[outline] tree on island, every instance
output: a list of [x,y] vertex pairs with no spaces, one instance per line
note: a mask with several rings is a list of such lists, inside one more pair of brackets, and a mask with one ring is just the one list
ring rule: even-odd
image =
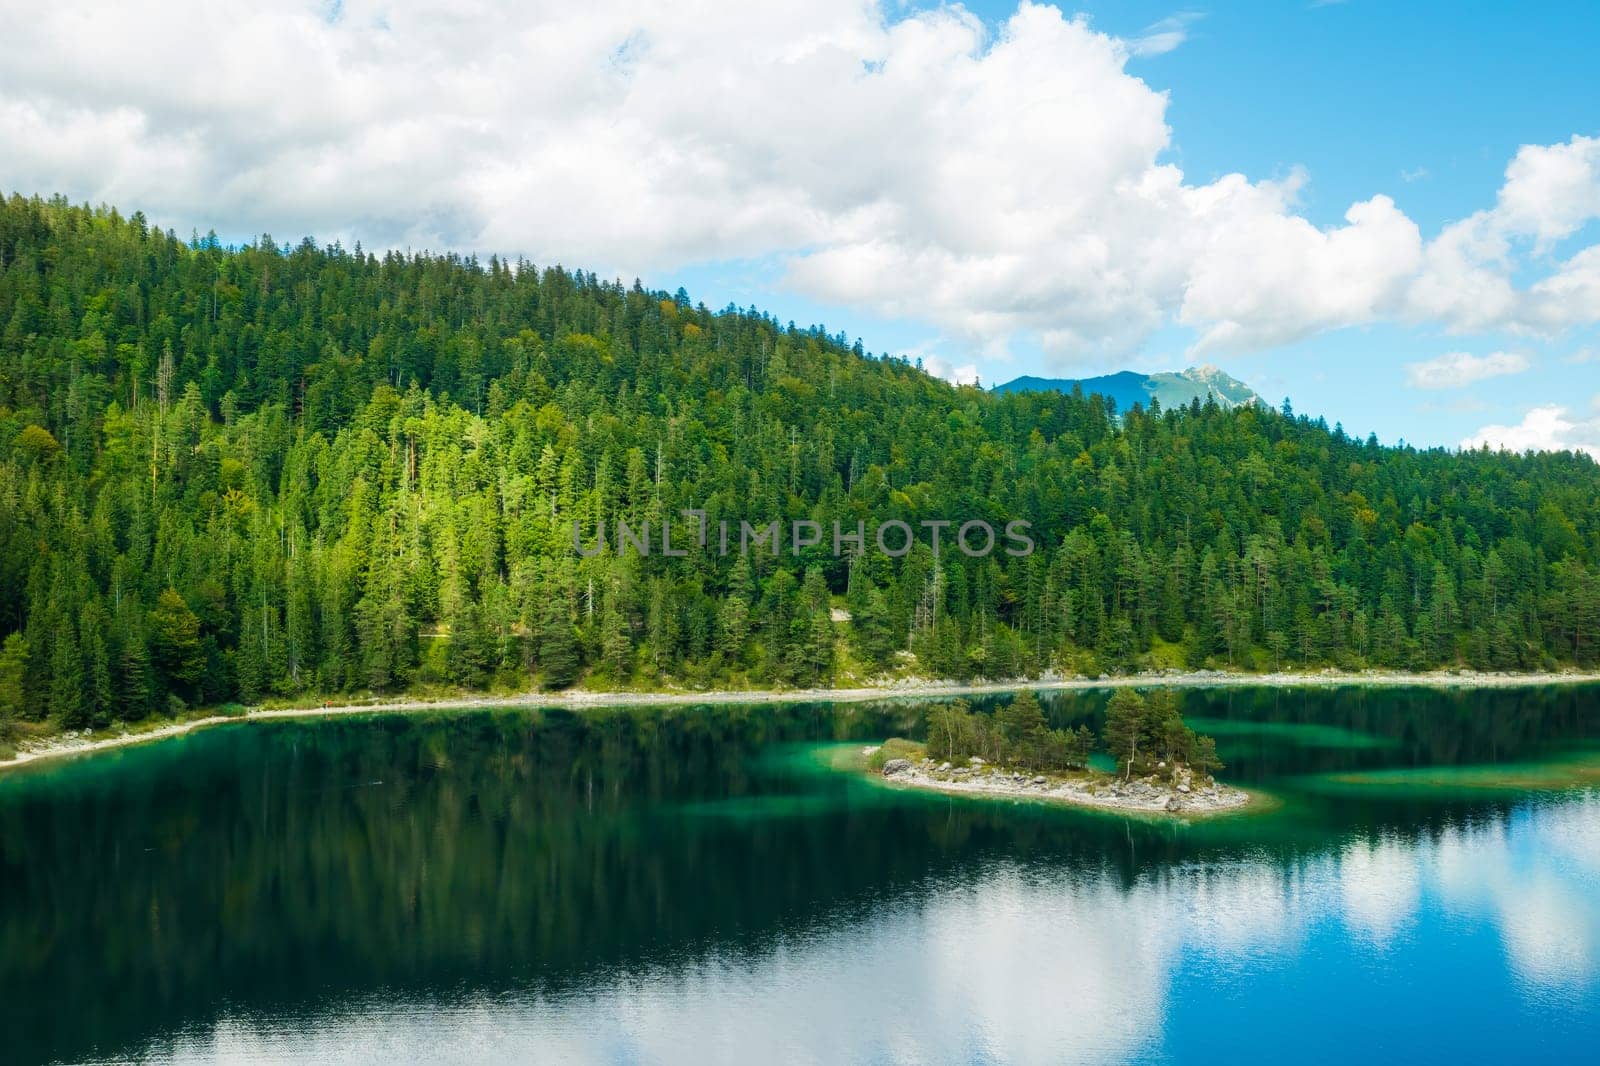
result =
[[928,713],[925,752],[940,761],[967,762],[975,755],[991,762],[1033,770],[1053,771],[1086,769],[1096,741],[1093,732],[1082,724],[1072,730],[1051,728],[1036,696],[1026,690],[991,715],[973,712],[967,700],[958,699],[932,708]]
[[1047,729],[1047,723],[1037,698],[1031,691],[1023,690],[1017,694],[1011,702],[997,711],[998,724],[1009,748],[1020,748],[1026,745],[1031,738]]
[[1106,717],[1101,736],[1104,747],[1125,770],[1125,778],[1131,776],[1134,767],[1141,757],[1141,745],[1144,738],[1145,702],[1131,689],[1120,689],[1111,698],[1108,704]]
[[1198,735],[1182,719],[1175,694],[1169,690],[1157,690],[1144,698],[1132,689],[1124,688],[1115,693],[1109,702],[1102,739],[1107,751],[1114,755],[1127,780],[1135,773],[1145,774],[1157,769],[1165,769],[1170,775],[1180,766],[1209,775],[1223,768],[1212,737]]

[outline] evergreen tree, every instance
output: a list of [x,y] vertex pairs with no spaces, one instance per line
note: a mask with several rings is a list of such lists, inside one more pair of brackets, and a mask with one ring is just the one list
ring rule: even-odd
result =
[[574,630],[563,606],[555,600],[551,600],[544,610],[540,626],[538,657],[544,688],[559,689],[570,687],[578,678],[580,669],[579,647]]
[[1105,722],[1102,732],[1102,743],[1123,770],[1125,778],[1130,778],[1145,757],[1143,746],[1146,729],[1146,710],[1144,700],[1133,689],[1123,688],[1117,690],[1108,703]]
[[201,647],[199,619],[175,590],[169,587],[160,593],[150,614],[151,649],[154,664],[162,680],[172,689],[181,693],[194,691],[205,668],[205,658]]

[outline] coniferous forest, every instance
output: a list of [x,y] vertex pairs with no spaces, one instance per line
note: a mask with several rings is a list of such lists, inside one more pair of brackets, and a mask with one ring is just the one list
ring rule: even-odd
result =
[[[474,688],[806,685],[892,673],[967,679],[1164,667],[1533,669],[1600,664],[1600,468],[1590,456],[1385,447],[1289,409],[1191,407],[1117,412],[1098,396],[989,392],[949,384],[834,335],[556,267],[257,240],[241,248],[160,231],[139,215],[13,196],[0,209],[0,724],[35,718],[80,728],[221,703],[438,685]],[[1025,558],[933,553],[925,538],[900,559],[871,551],[835,557],[829,538],[803,554],[578,555],[571,525],[672,523],[679,543],[694,539],[684,507],[718,518],[836,521],[1027,520],[1039,549]]]

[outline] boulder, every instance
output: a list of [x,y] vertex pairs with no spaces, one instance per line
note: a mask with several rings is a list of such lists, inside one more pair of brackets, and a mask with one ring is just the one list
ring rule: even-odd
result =
[[1191,786],[1186,783],[1180,783],[1177,787],[1177,792],[1186,794],[1191,791]]
[[886,761],[882,769],[882,774],[886,777],[893,776],[907,772],[911,770],[911,764],[909,760],[902,758],[897,758]]
[[1176,796],[1171,796],[1166,800],[1165,808],[1168,812],[1181,810],[1183,806],[1182,801]]

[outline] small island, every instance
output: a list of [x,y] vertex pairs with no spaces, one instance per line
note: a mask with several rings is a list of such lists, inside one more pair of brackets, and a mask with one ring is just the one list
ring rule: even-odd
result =
[[[1106,809],[1179,814],[1204,814],[1242,809],[1252,800],[1247,792],[1218,783],[1212,775],[1223,767],[1211,737],[1198,735],[1182,720],[1173,692],[1161,689],[1144,696],[1131,689],[1121,689],[1111,698],[1100,737],[1083,725],[1071,730],[1050,728],[1035,695],[1025,690],[993,715],[975,713],[962,698],[930,710],[925,743],[895,738],[865,752],[869,769],[897,785],[990,796],[1038,798]],[[1115,772],[1091,769],[1090,757],[1097,745],[1116,760]]]

